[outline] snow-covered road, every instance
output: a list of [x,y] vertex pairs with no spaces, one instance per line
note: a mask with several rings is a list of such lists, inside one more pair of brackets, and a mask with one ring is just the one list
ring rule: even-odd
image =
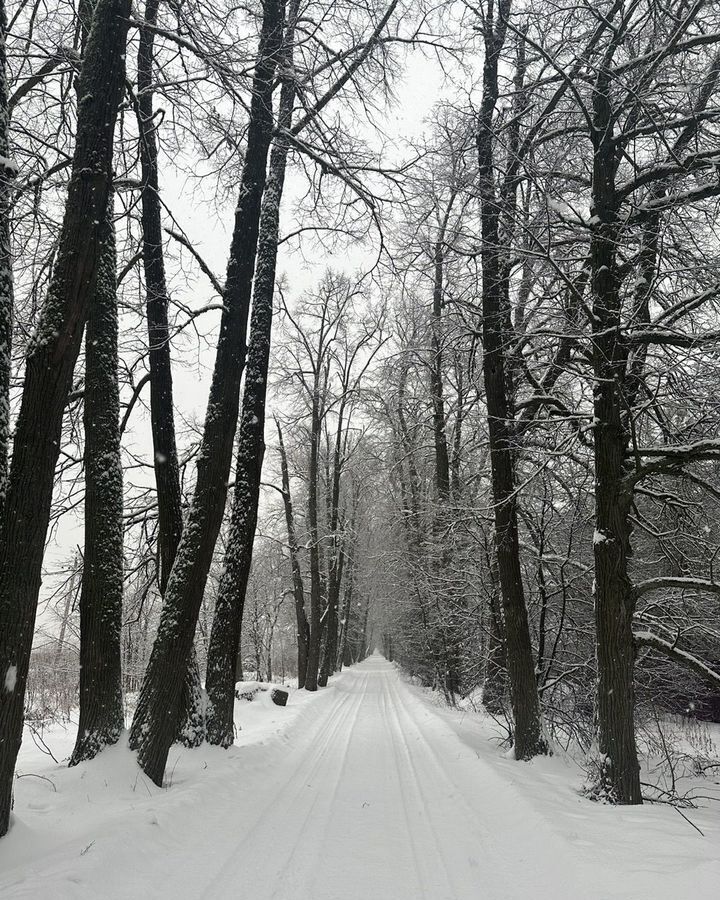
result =
[[362,900],[457,900],[527,898],[542,883],[555,878],[561,864],[572,881],[573,861],[563,846],[554,846],[546,827],[509,789],[507,811],[488,803],[488,783],[494,773],[478,769],[478,759],[437,716],[411,696],[391,664],[376,656],[346,674],[335,703],[329,707],[295,753],[289,754],[277,784],[265,792],[259,815],[246,822],[227,858],[208,885],[202,897],[232,896],[234,886],[243,885],[241,896],[261,900]]
[[[20,818],[0,849],[0,897],[8,898],[226,898],[249,900],[526,900],[530,895],[541,900],[650,900],[715,897],[720,871],[716,854],[707,855],[718,834],[702,839],[666,809],[619,810],[588,804],[572,786],[574,773],[559,758],[524,766],[500,757],[476,721],[432,706],[381,657],[374,656],[333,680],[333,686],[312,698],[300,693],[287,721],[258,740],[223,751],[205,747],[179,757],[171,789],[161,792],[140,781],[131,753],[114,747],[82,772],[58,772],[60,795],[46,793],[47,809],[27,801],[27,814],[48,815],[57,828],[34,829]],[[127,792],[133,780],[131,802],[119,803],[117,784]],[[103,779],[110,796],[103,802]]]

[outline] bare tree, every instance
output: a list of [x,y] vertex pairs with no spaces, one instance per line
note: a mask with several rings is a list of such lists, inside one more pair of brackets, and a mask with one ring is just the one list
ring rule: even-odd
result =
[[53,274],[38,328],[28,353],[21,406],[16,428],[0,543],[0,671],[4,671],[4,690],[0,697],[0,834],[7,832],[11,803],[13,769],[21,741],[23,704],[53,486],[63,416],[97,275],[101,245],[100,223],[105,220],[110,188],[115,123],[124,84],[124,58],[129,12],[128,0],[98,0],[80,77],[80,103],[71,178]]

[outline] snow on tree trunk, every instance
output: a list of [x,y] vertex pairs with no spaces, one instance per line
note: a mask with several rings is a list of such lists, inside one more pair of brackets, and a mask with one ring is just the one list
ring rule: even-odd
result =
[[594,390],[595,536],[594,540],[596,649],[598,670],[597,707],[599,761],[596,784],[591,789],[600,796],[620,804],[640,804],[642,800],[634,724],[634,679],[635,649],[632,626],[635,602],[627,564],[629,544],[628,518],[632,499],[632,490],[623,488],[627,434],[623,426],[621,393],[626,356],[618,336],[621,312],[616,262],[618,204],[615,188],[616,155],[608,73],[600,71],[593,94],[593,151],[591,261]]
[[281,133],[291,127],[295,96],[292,49],[298,5],[296,0],[289,11],[281,64],[285,69],[277,122],[278,135],[272,150],[259,227],[258,256],[254,285],[249,348],[245,377],[235,474],[235,482],[230,529],[209,644],[206,679],[207,704],[207,739],[211,743],[228,748],[234,741],[234,690],[243,614],[256,528],[262,466],[265,450],[264,436],[267,382],[272,331],[274,290],[279,232],[280,207],[285,177],[288,143]]
[[8,831],[14,766],[21,740],[24,699],[57,459],[59,452],[63,416],[93,292],[101,248],[101,226],[107,206],[112,172],[113,142],[117,113],[125,82],[125,47],[130,11],[130,0],[98,0],[80,76],[76,143],[66,204],[53,272],[36,334],[29,344],[22,398],[16,429],[4,511],[0,559],[0,679],[12,668],[17,674],[12,690],[0,690],[0,835]]
[[90,306],[86,332],[84,411],[85,451],[85,542],[80,607],[80,708],[77,740],[70,761],[71,766],[93,757],[106,746],[116,743],[124,726],[121,683],[121,641],[123,582],[123,482],[120,452],[118,367],[118,326],[116,280],[116,258],[112,198],[102,223],[101,251],[94,293]]
[[[140,134],[140,154],[142,181],[141,205],[142,247],[146,292],[146,312],[148,332],[150,383],[150,412],[158,509],[158,546],[159,566],[158,581],[160,592],[163,597],[176,555],[183,524],[181,490],[174,415],[174,402],[168,310],[169,296],[166,282],[158,167],[158,149],[154,112],[153,69],[155,32],[150,28],[141,28],[138,50],[138,84],[137,117]],[[203,734],[203,695],[194,647],[185,679],[183,706],[184,712],[178,735],[180,740],[191,747],[201,742]],[[144,20],[151,26],[156,24],[160,0],[147,0]]]
[[476,137],[482,237],[482,298],[483,370],[486,396],[498,569],[504,615],[507,661],[514,726],[514,750],[516,759],[525,760],[549,752],[543,730],[520,562],[513,436],[514,415],[507,387],[505,349],[506,341],[507,304],[504,296],[499,233],[500,204],[495,185],[494,140],[494,117],[498,96],[498,62],[505,38],[510,1],[506,0],[496,25],[486,25],[482,99]]
[[10,417],[9,394],[12,354],[13,309],[14,305],[13,276],[10,235],[10,186],[18,170],[10,157],[9,134],[9,121],[7,67],[5,38],[7,27],[7,19],[4,0],[0,0],[0,512],[1,516],[7,488],[8,460],[10,437]]
[[309,640],[309,625],[305,610],[304,587],[299,559],[298,547],[290,485],[288,463],[280,424],[276,419],[281,466],[282,489],[292,575],[296,617],[298,657],[298,688],[304,688],[306,678]]
[[265,0],[259,48],[254,76],[247,143],[224,293],[219,338],[201,449],[198,457],[196,487],[167,587],[159,625],[131,729],[131,746],[138,751],[138,762],[153,782],[161,786],[169,748],[176,736],[181,717],[184,675],[190,660],[196,626],[214,549],[223,518],[238,412],[240,383],[246,355],[246,334],[263,189],[265,185],[267,157],[273,131],[272,94],[278,54],[282,44],[284,9],[281,0]]
[[310,629],[305,684],[305,690],[317,691],[320,660],[322,623],[321,618],[323,593],[321,555],[318,521],[318,503],[319,445],[321,429],[319,371],[319,367],[316,372],[312,403],[310,446],[308,478],[308,522],[311,589],[310,594],[310,612],[309,621]]
[[339,408],[333,456],[332,485],[328,498],[330,508],[328,525],[331,542],[328,576],[328,601],[323,658],[318,683],[322,687],[326,686],[336,667],[338,639],[339,615],[339,606],[344,556],[343,536],[338,533],[341,479],[343,462],[341,449],[345,424],[345,396]]

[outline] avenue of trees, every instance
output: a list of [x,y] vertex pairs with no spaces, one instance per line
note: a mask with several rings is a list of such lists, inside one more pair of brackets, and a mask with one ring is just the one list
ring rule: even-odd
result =
[[[643,723],[688,709],[720,717],[720,436],[720,122],[720,10],[704,0],[610,0],[564,7],[508,0],[436,4],[389,0],[254,0],[246,4],[112,0],[0,2],[0,836],[9,829],[15,766],[25,725],[61,713],[79,724],[70,766],[91,759],[127,731],[140,768],[160,786],[172,743],[232,745],[237,681],[292,679],[311,692],[377,648],[452,704],[474,697],[505,726],[518,761],[570,746],[586,758],[588,796],[621,805],[642,803]],[[436,72],[436,96],[427,98],[413,81],[425,66]],[[397,113],[426,117],[406,132]]]

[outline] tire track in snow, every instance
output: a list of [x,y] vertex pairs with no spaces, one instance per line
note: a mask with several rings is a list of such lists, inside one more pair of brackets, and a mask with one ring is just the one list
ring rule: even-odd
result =
[[[408,798],[408,791],[403,785],[404,778],[409,775],[413,797],[421,810],[421,816],[416,820],[415,825],[420,825],[428,841],[435,849],[435,860],[426,852],[418,861],[425,873],[424,881],[433,882],[431,862],[440,867],[443,873],[447,892],[439,895],[436,888],[433,892],[433,900],[438,900],[442,897],[451,900],[457,896],[455,885],[445,860],[443,850],[437,833],[432,823],[432,815],[427,803],[425,786],[430,781],[421,779],[415,759],[409,745],[401,719],[401,706],[399,694],[392,686],[396,676],[394,672],[385,681],[385,694],[388,700],[387,706],[391,711],[391,722],[392,728],[399,738],[399,747],[397,741],[393,740],[392,745],[395,758],[400,786],[403,793],[406,819],[409,819]],[[414,847],[416,843],[413,829],[408,828]],[[421,736],[421,741],[426,742]]]
[[[238,883],[248,886],[248,868],[257,866],[270,847],[275,851],[283,839],[272,816],[277,816],[278,808],[283,808],[293,823],[293,839],[288,852],[276,873],[264,868],[266,880],[276,882],[284,876],[306,841],[305,828],[322,798],[321,785],[312,792],[308,790],[321,774],[336,750],[338,735],[342,733],[352,717],[353,723],[347,729],[345,755],[351,738],[353,726],[360,712],[368,678],[365,673],[360,690],[343,692],[341,699],[330,708],[313,736],[303,736],[303,749],[299,765],[290,769],[288,777],[266,802],[264,807],[229,852],[228,858],[204,891],[203,897],[214,898],[222,885],[228,886]],[[304,804],[306,797],[310,806],[300,811],[302,818],[296,827],[297,807]],[[298,898],[296,876],[293,872],[293,897]],[[269,896],[280,898],[285,895],[273,890]]]
[[[275,876],[275,881],[279,884],[280,892],[274,891],[272,895],[280,900],[286,897],[295,900],[300,896],[298,890],[301,884],[309,888],[317,871],[318,862],[323,853],[330,825],[331,813],[346,771],[348,758],[356,725],[367,695],[368,677],[367,673],[362,680],[362,690],[357,692],[358,698],[351,715],[345,716],[341,725],[335,732],[327,750],[335,749],[338,732],[346,731],[338,762],[333,767],[337,766],[337,772],[333,775],[327,772],[323,776],[322,793],[319,789],[314,795],[313,801],[306,814],[299,832],[300,838],[290,847],[290,852],[284,864]],[[314,824],[322,826],[322,835],[309,838],[305,832],[306,826],[313,818],[315,813]],[[325,789],[329,778],[332,778],[332,787],[327,793]],[[316,774],[320,774],[321,762],[316,768]],[[291,869],[293,862],[298,868]],[[297,851],[302,851],[299,857]]]
[[[430,880],[427,868],[427,857],[420,852],[414,830],[414,823],[411,819],[409,814],[407,793],[403,784],[403,774],[399,756],[394,740],[390,740],[404,820],[406,824],[406,830],[415,864],[414,872],[421,898],[428,898],[428,893],[424,885]],[[386,679],[386,684],[382,693],[381,712],[387,733],[392,733],[398,726],[397,711],[391,717],[389,711],[389,695]]]

